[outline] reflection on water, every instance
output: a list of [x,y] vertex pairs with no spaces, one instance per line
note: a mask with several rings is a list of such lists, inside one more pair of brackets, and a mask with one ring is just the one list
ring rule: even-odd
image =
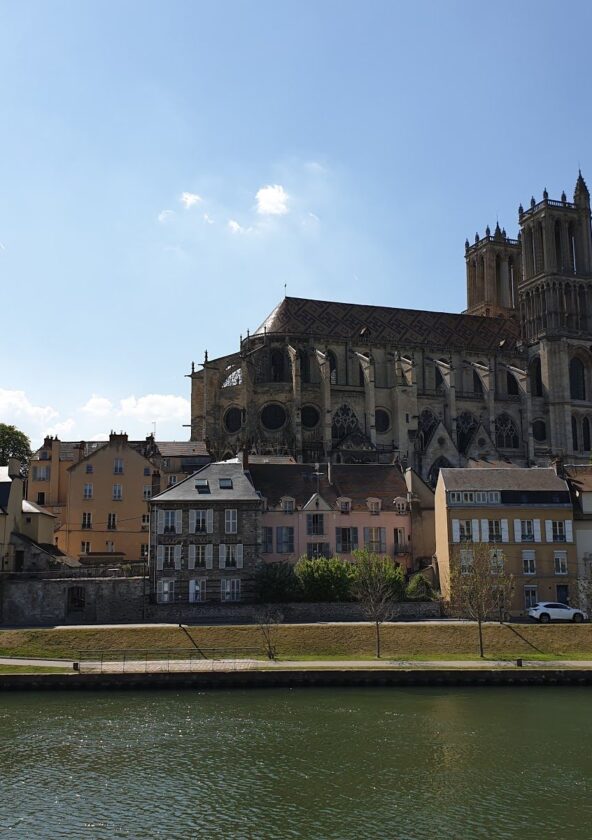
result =
[[0,806],[0,839],[77,838],[133,838],[137,840],[195,838],[343,840],[462,838],[592,838],[590,705],[592,694],[588,689],[398,689],[394,688],[133,693],[44,693],[0,696],[0,768],[2,783]]

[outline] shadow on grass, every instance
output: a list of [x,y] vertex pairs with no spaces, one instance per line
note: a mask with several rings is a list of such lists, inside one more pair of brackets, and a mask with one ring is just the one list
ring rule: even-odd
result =
[[534,650],[541,654],[546,655],[545,651],[542,650],[534,644],[521,633],[513,626],[509,624],[502,624],[517,636],[530,647]]

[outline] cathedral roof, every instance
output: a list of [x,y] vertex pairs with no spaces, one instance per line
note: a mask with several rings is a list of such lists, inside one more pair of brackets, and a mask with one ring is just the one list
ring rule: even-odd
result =
[[488,317],[377,306],[322,301],[289,297],[285,297],[255,332],[279,333],[289,335],[316,335],[326,339],[348,340],[354,342],[367,341],[371,344],[385,343],[398,345],[440,348],[486,352],[500,349],[513,350],[519,337],[519,325],[515,321],[498,317]]

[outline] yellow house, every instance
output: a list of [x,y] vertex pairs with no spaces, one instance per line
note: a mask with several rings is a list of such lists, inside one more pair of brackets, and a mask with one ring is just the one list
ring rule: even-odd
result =
[[510,610],[513,614],[523,614],[538,601],[550,600],[565,603],[577,600],[577,567],[574,537],[572,504],[567,483],[550,468],[509,468],[440,469],[435,496],[436,552],[442,595],[448,601],[451,596],[451,568],[453,563],[470,563],[475,543],[487,544],[496,562],[503,562],[504,572],[514,577],[514,588]]

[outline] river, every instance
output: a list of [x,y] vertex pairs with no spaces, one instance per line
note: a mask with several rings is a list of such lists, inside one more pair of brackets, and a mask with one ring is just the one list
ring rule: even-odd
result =
[[591,691],[585,688],[393,689],[317,689],[190,692],[34,693],[0,695],[0,838],[107,840],[117,838],[182,840],[192,838],[267,840],[294,838],[343,840],[471,838],[592,838]]

